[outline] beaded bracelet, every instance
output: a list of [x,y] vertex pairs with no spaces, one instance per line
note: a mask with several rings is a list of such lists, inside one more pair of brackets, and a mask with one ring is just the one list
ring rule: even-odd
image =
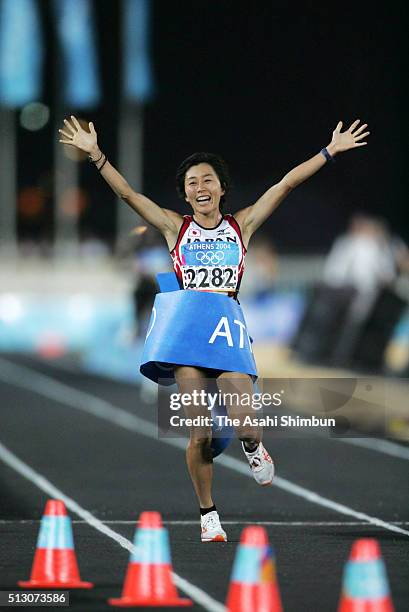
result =
[[97,160],[93,160],[91,156],[92,155],[88,155],[88,160],[92,163],[96,164],[101,160],[104,155],[105,154],[101,152],[101,155]]

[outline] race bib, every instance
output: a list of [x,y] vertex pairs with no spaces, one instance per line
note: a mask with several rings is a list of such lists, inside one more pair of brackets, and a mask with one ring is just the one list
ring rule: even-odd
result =
[[236,243],[218,241],[216,242],[194,242],[182,245],[181,249],[182,261],[182,268],[183,288],[207,291],[235,291],[238,283],[238,272],[240,256],[239,247]]

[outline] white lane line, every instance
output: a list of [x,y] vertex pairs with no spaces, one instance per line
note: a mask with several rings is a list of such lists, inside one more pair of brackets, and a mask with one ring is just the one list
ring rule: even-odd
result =
[[[40,374],[28,368],[11,364],[0,358],[0,378],[6,382],[39,394],[63,404],[91,414],[97,417],[108,421],[126,429],[183,450],[186,448],[186,440],[179,438],[159,438],[156,425],[132,414],[106,401]],[[287,492],[333,511],[403,535],[409,536],[409,531],[370,515],[355,510],[345,505],[331,500],[281,477],[275,477],[274,485]],[[252,478],[247,464],[228,455],[221,455],[216,459],[218,463],[236,472]]]
[[[223,525],[250,525],[273,526],[287,526],[291,527],[298,526],[323,527],[332,526],[358,526],[367,525],[367,522],[361,521],[255,521],[237,521],[223,520]],[[169,521],[163,521],[163,524],[179,526],[197,525],[197,520],[171,520]],[[134,524],[134,521],[104,521],[104,524]],[[392,525],[409,525],[409,521],[393,521]],[[84,521],[74,521],[80,523]]]
[[[311,527],[315,528],[328,527],[361,527],[369,524],[365,521],[259,521],[255,520],[251,521],[236,521],[222,520],[223,526],[238,526],[253,525],[269,527]],[[25,520],[0,520],[0,526],[5,525],[40,525],[41,519],[27,519]],[[196,528],[198,524],[198,520],[172,520],[168,521],[163,521],[163,525],[178,526],[193,526]],[[136,525],[135,520],[110,520],[108,521],[100,521],[105,525],[122,525],[120,526]],[[409,521],[394,521],[390,524],[405,526],[409,525]],[[81,520],[71,520],[72,524],[79,524],[77,525],[87,524],[87,521]]]
[[[279,477],[274,477],[274,484],[283,490],[307,500],[312,503],[325,507],[331,510],[377,526],[404,535],[409,536],[409,531],[401,528],[389,522],[384,521],[376,517],[355,510],[346,505],[335,502],[308,489],[300,486],[286,479]],[[216,460],[221,464],[245,475],[252,477],[248,469],[247,465],[231,456],[222,455]]]
[[[76,501],[66,495],[43,476],[34,470],[20,459],[0,442],[0,459],[7,465],[47,494],[52,498],[63,500],[67,508],[82,518],[86,523],[115,541],[130,552],[134,552],[135,548],[132,542],[106,526],[105,524],[79,505]],[[225,612],[226,608],[203,591],[183,578],[173,572],[172,575],[176,586],[190,597],[205,609],[211,612]],[[136,521],[134,523],[136,527]]]
[[[223,525],[228,525],[232,526],[239,525],[252,525],[290,527],[306,526],[311,527],[341,527],[360,526],[367,525],[367,522],[361,521],[297,521],[235,521],[223,520]],[[183,526],[193,526],[197,527],[199,521],[195,520],[172,520],[168,521],[162,521],[164,525]],[[0,520],[0,525],[25,524],[40,524],[41,519],[28,519],[24,520]],[[136,525],[135,520],[109,520],[107,521],[100,521],[105,525]],[[409,521],[393,521],[392,525],[409,525]],[[81,520],[71,520],[72,524],[87,524],[87,521]]]
[[312,431],[307,433],[302,427],[297,426],[292,429],[296,429],[301,437],[305,439],[307,436],[322,439],[329,439],[338,443],[351,445],[394,457],[405,460],[409,460],[409,448],[389,440],[385,440],[374,437],[351,437],[338,437],[335,435],[329,435],[328,432]]
[[409,460],[409,448],[392,442],[388,440],[384,440],[376,438],[333,438],[338,441],[355,446],[372,450],[398,458],[406,460]]
[[131,550],[132,543],[128,540],[115,532],[105,525],[90,513],[77,504],[75,501],[67,496],[53,485],[53,484],[22,461],[10,451],[0,442],[0,457],[4,462],[53,498],[57,498],[63,500],[66,506],[90,525],[116,541],[121,546],[127,550]]

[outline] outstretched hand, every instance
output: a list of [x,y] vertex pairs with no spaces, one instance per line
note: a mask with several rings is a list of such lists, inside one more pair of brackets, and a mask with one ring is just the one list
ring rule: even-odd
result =
[[359,126],[360,120],[358,119],[353,122],[348,130],[341,132],[343,124],[342,121],[338,123],[333,133],[330,147],[336,152],[341,152],[358,147],[365,146],[367,142],[361,140],[370,134],[370,131],[363,131],[369,126],[365,123]]
[[92,122],[88,123],[90,132],[83,129],[76,117],[71,116],[71,122],[64,118],[65,129],[58,129],[61,136],[59,142],[64,144],[73,146],[89,154],[97,148],[97,134]]

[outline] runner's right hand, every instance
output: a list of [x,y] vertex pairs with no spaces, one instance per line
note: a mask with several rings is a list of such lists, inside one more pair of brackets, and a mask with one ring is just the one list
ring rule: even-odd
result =
[[73,146],[89,154],[98,149],[97,140],[97,134],[92,122],[89,123],[89,132],[83,129],[76,117],[71,116],[71,122],[64,118],[65,129],[59,129],[59,133],[61,134],[60,142],[67,145]]

